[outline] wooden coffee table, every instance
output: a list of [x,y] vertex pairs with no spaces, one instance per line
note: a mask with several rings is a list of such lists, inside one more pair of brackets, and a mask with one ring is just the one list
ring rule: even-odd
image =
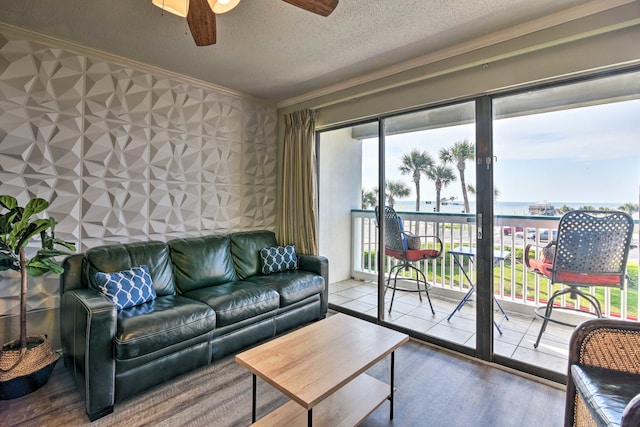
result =
[[[353,426],[358,424],[386,400],[390,400],[390,418],[393,418],[394,372],[395,350],[410,339],[407,335],[343,314],[337,314],[237,355],[235,360],[253,374],[252,417],[253,425],[293,426],[314,424],[325,426]],[[292,400],[256,422],[256,381],[257,375]],[[391,354],[390,383],[386,384],[364,373],[368,369],[383,359]]]

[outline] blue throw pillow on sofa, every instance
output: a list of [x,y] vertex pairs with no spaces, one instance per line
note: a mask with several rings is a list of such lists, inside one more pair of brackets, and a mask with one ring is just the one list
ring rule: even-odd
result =
[[285,246],[277,246],[261,249],[260,253],[262,261],[262,273],[266,275],[277,272],[289,270],[295,270],[297,267],[297,259],[295,249],[295,245],[289,245]]
[[95,281],[100,291],[111,300],[118,310],[152,301],[156,298],[156,292],[147,266],[144,265],[121,271],[109,273],[97,272],[95,277]]

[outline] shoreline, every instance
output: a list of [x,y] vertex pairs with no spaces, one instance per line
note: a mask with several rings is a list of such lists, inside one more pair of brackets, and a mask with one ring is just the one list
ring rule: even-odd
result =
[[[565,205],[574,209],[578,209],[584,206],[591,206],[597,210],[604,208],[614,210],[628,202],[555,202],[551,201],[543,202],[523,202],[499,201],[494,202],[494,215],[519,215],[530,216],[529,210],[529,206],[534,205],[546,204],[552,206],[557,210]],[[464,208],[463,202],[457,199],[446,204],[441,204],[440,209],[440,213],[461,213]],[[415,212],[415,200],[411,201],[403,200],[395,203],[396,211]],[[435,201],[428,202],[420,201],[420,212],[430,212],[435,210]],[[470,201],[471,212],[475,212],[475,201]],[[638,221],[638,212],[633,212],[632,217]]]

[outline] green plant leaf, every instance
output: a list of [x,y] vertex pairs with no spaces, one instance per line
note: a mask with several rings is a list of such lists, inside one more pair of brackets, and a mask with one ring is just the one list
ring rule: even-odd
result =
[[56,274],[60,274],[64,272],[64,269],[60,265],[48,258],[35,258],[27,263],[27,270],[29,275],[36,276],[40,276],[50,271]]
[[49,206],[49,202],[43,199],[39,198],[34,198],[29,201],[25,207],[25,211],[23,215],[24,216],[30,217],[43,211]]
[[28,276],[38,277],[43,275],[49,271],[49,269],[43,267],[37,263],[36,264],[27,266],[26,268]]
[[16,237],[20,237],[15,249],[14,250],[20,249],[22,247],[26,246],[29,240],[33,237],[50,228],[50,221],[47,219],[38,219],[30,223],[18,233],[17,233]]
[[17,259],[16,257],[11,254],[4,252],[0,252],[0,262],[4,262],[7,260],[11,261],[12,262]]
[[[32,232],[33,228],[30,227],[30,217],[41,212],[49,206],[49,204],[46,200],[39,198],[34,198],[29,201],[23,211],[20,220],[14,224],[14,228],[9,236],[9,244],[16,250],[23,246],[25,238],[25,229],[30,230],[26,233],[30,235],[27,239],[33,236]],[[42,221],[47,221],[47,225],[49,220],[37,220],[33,222]]]
[[11,210],[15,209],[18,205],[16,198],[12,196],[8,195],[0,195],[0,205],[9,210]]
[[9,254],[13,254],[13,251],[11,247],[6,244],[3,239],[0,239],[0,252],[3,253]]
[[0,235],[6,235],[10,233],[12,229],[14,223],[19,222],[22,214],[23,208],[17,207],[4,214],[0,216]]
[[10,224],[8,225],[9,229],[9,233],[6,239],[7,245],[17,252],[16,248],[16,244],[19,239],[19,236],[22,230],[28,225],[28,221],[24,222],[24,208],[20,207],[15,207],[15,214],[11,220]]
[[54,264],[50,269],[51,272],[57,275],[60,275],[64,273],[64,268],[58,264]]
[[65,256],[73,254],[71,253],[73,252],[59,250],[55,249],[43,249],[39,251],[38,250],[37,257],[42,258],[50,258],[58,256]]
[[5,252],[0,252],[0,271],[11,270],[19,271],[19,262],[17,258],[11,253]]
[[64,247],[69,250],[75,252],[76,250],[76,248],[75,243],[70,242],[59,239],[55,238],[57,239],[53,239],[53,243]]
[[11,230],[11,225],[13,221],[13,216],[14,218],[15,214],[12,210],[8,213],[4,214],[0,216],[0,234],[4,235],[8,234]]

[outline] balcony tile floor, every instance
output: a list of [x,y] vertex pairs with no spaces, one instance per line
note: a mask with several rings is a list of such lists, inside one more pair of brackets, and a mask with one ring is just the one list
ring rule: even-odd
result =
[[[525,363],[565,374],[567,368],[568,344],[573,328],[550,322],[537,349],[533,347],[542,321],[537,316],[506,312],[510,320],[502,319],[502,314],[496,310],[495,318],[503,332],[494,334],[494,353]],[[475,344],[475,302],[473,298],[447,322],[447,317],[460,301],[435,295],[435,291],[430,293],[434,309],[435,315],[431,312],[426,296],[421,303],[418,294],[398,291],[395,297],[391,313],[385,312],[385,320],[431,336],[473,348]],[[376,284],[371,281],[345,280],[330,285],[329,303],[374,316],[377,312]],[[391,291],[385,297],[387,306],[391,298]]]

